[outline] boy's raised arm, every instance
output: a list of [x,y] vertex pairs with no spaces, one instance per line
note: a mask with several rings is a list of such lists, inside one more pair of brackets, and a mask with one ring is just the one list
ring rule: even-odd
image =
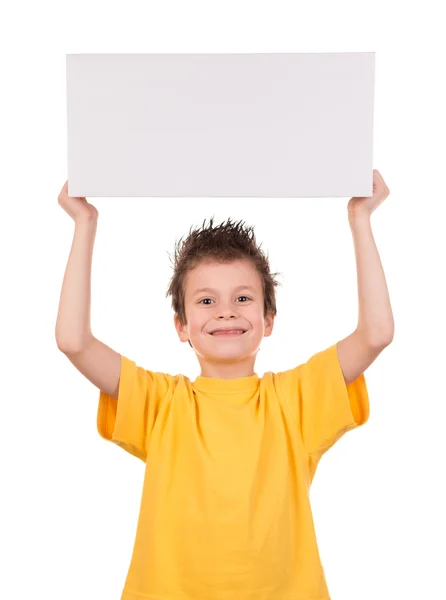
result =
[[60,192],[58,200],[63,209],[72,217],[75,223],[75,232],[63,282],[55,331],[57,346],[69,359],[78,370],[98,388],[116,399],[118,394],[121,365],[121,355],[92,336],[90,321],[91,283],[91,265],[99,211],[84,198],[70,197],[68,193],[68,180]]
[[358,298],[359,308],[358,325],[355,331],[337,344],[338,357],[344,376],[347,385],[358,378],[374,361],[387,345],[391,344],[394,334],[394,320],[385,275],[374,239],[370,221],[372,212],[386,199],[390,192],[379,171],[373,170],[373,195],[369,197],[352,197],[348,204],[348,217],[354,244],[358,286]]

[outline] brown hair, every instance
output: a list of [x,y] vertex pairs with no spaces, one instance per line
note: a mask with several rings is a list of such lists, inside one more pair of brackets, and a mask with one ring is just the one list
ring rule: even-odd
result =
[[233,222],[229,217],[226,222],[214,226],[214,217],[211,217],[207,228],[204,221],[201,228],[197,227],[194,231],[191,226],[188,237],[184,241],[182,237],[176,242],[173,257],[169,254],[174,271],[165,297],[172,296],[172,307],[182,325],[186,325],[185,300],[185,289],[184,282],[186,274],[201,262],[217,262],[226,263],[239,259],[249,259],[260,275],[262,280],[264,300],[264,316],[277,314],[275,287],[280,284],[274,277],[280,273],[270,273],[269,258],[261,249],[261,245],[257,245],[253,227],[245,225],[243,221]]

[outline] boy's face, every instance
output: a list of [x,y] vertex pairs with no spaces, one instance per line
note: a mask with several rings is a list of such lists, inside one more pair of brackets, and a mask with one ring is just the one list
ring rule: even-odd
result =
[[[185,279],[185,307],[187,324],[181,326],[175,313],[174,321],[180,340],[184,342],[190,341],[196,353],[203,371],[214,374],[204,376],[219,376],[212,367],[224,363],[228,366],[238,364],[243,372],[252,370],[256,356],[263,337],[271,335],[275,316],[264,317],[264,301],[261,277],[248,259],[238,259],[230,263],[202,262],[194,269],[188,272]],[[244,329],[244,334],[231,335],[211,334],[218,328],[233,329]],[[235,376],[243,376],[234,371]]]

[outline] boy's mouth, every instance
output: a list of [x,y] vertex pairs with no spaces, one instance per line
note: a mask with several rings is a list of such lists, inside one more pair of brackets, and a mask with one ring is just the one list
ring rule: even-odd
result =
[[210,335],[224,337],[235,337],[241,335],[246,331],[242,329],[227,329],[221,328],[223,329],[217,329],[210,333]]

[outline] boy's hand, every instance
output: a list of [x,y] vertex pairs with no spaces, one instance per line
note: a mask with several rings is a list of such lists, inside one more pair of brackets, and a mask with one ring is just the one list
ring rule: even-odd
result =
[[72,197],[68,195],[68,179],[62,189],[58,197],[58,203],[74,220],[76,222],[82,219],[97,219],[99,214],[97,208],[88,203],[85,197]]
[[348,214],[349,218],[354,218],[358,216],[365,216],[370,217],[374,210],[386,199],[390,192],[382,177],[378,171],[374,168],[373,173],[373,195],[370,197],[354,197],[349,200],[348,205]]

